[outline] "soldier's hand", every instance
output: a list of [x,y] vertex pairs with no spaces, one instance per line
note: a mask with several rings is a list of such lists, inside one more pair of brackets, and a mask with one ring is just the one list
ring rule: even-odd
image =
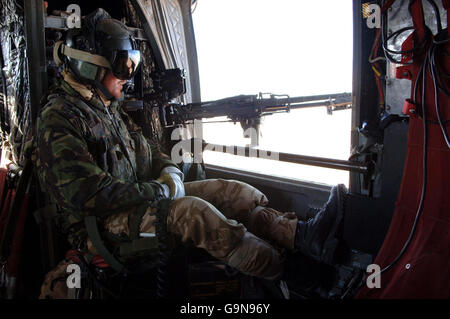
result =
[[159,182],[168,186],[170,190],[170,197],[175,197],[176,191],[176,185],[174,180],[171,175],[172,174],[166,173],[161,175],[160,176],[157,180]]
[[185,190],[183,182],[184,178],[183,174],[177,167],[171,166],[167,166],[161,170],[160,177],[156,180],[167,186],[170,190],[170,197],[177,198],[185,196]]

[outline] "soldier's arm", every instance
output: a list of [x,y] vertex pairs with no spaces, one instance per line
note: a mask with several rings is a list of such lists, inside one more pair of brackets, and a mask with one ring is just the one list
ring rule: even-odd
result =
[[89,152],[87,144],[82,135],[76,118],[68,118],[64,113],[45,109],[38,122],[38,142],[40,161],[43,169],[45,185],[60,206],[84,213],[104,216],[154,199],[156,190],[153,185],[146,183],[130,183],[114,177],[97,166]]
[[[149,142],[144,137],[142,138],[150,145],[152,157],[152,169],[151,173],[154,178],[158,177],[163,169],[170,166],[177,168],[179,170],[178,165],[174,163],[168,155],[162,152],[159,146],[155,143]],[[135,123],[133,121],[127,113],[122,109],[120,109],[120,113],[123,120],[131,131],[136,132],[142,135],[142,129]]]
[[170,166],[176,167],[178,169],[180,168],[171,160],[169,156],[163,153],[158,146],[154,145],[151,145],[152,155],[152,176],[159,176],[162,170],[167,167]]

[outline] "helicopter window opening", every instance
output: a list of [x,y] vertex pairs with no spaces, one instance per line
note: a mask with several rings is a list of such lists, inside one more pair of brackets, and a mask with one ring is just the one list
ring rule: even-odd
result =
[[[352,1],[325,0],[321,2],[288,0],[275,1],[259,0],[199,1],[193,15],[199,66],[202,101],[209,101],[242,94],[255,94],[268,92],[276,94],[287,94],[291,97],[352,92],[352,52],[353,48]],[[262,117],[258,148],[272,151],[347,160],[350,154],[351,109],[339,110],[328,114],[326,106],[292,110],[288,113],[279,113]],[[339,183],[348,184],[350,172],[346,171],[254,158],[247,158],[228,154],[206,151],[204,155],[205,163],[333,185]],[[243,136],[244,131],[239,123],[225,122],[226,118],[203,119],[203,139],[209,143],[243,146],[250,145],[250,139]]]

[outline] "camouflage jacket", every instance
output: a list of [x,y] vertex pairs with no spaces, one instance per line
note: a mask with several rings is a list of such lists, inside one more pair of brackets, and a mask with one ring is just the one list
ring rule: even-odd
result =
[[[77,233],[82,226],[84,217],[88,215],[94,215],[102,219],[112,214],[131,210],[143,205],[154,199],[157,191],[149,181],[156,179],[163,168],[170,165],[177,166],[167,156],[149,144],[139,128],[120,107],[118,101],[114,101],[107,107],[112,119],[117,124],[114,126],[102,102],[94,96],[87,102],[67,82],[62,81],[55,93],[48,96],[48,103],[42,108],[37,121],[37,166],[41,187],[49,194],[51,201],[57,204],[61,213],[60,224],[69,234],[69,240],[74,244],[75,238],[71,238],[71,233]],[[123,142],[128,150],[128,155],[121,143],[115,128],[119,130]],[[131,166],[132,164],[137,177],[137,182]]]

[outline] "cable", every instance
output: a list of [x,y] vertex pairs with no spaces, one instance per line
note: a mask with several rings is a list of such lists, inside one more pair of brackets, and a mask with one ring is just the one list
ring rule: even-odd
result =
[[[424,201],[426,192],[427,178],[427,157],[428,135],[428,128],[427,124],[435,121],[428,121],[426,112],[425,101],[426,86],[427,66],[430,70],[430,74],[433,81],[434,89],[434,99],[437,118],[445,140],[448,147],[450,148],[450,142],[441,115],[439,105],[439,89],[449,97],[448,93],[445,87],[443,86],[439,76],[439,69],[436,63],[435,53],[438,45],[449,42],[448,38],[440,41],[436,41],[435,38],[439,38],[441,34],[443,34],[442,28],[439,28],[440,18],[438,21],[438,28],[440,31],[433,40],[418,75],[414,85],[414,102],[417,101],[418,83],[421,76],[422,78],[422,116],[424,128],[423,157],[423,181],[420,202],[413,225],[408,238],[403,247],[395,259],[387,266],[382,270],[380,274],[391,268],[403,255],[412,240],[414,234],[420,217],[423,210]],[[434,1],[428,1],[434,4],[435,14],[439,15],[439,11],[435,5]],[[445,119],[446,124],[450,119]],[[437,69],[438,74],[435,73]]]
[[[386,62],[386,58],[381,56],[376,56],[379,50],[379,46],[380,38],[382,34],[382,30],[379,28],[376,33],[375,39],[368,59],[374,73],[379,97],[379,105],[381,110],[384,110],[385,106],[385,102],[384,91],[383,91],[381,78],[382,76],[378,62]],[[394,2],[394,0],[389,0],[382,5],[381,12],[383,16]],[[384,64],[382,68],[386,68]]]
[[374,42],[372,46],[371,52],[368,60],[371,65],[375,78],[378,91],[379,99],[379,105],[382,110],[384,110],[385,106],[385,101],[384,94],[381,82],[381,79],[382,75],[379,69],[379,66],[378,61],[382,61],[385,62],[387,58],[383,57],[375,57],[379,49],[379,43],[381,34],[381,30],[379,29],[378,28],[375,38]]
[[417,53],[421,54],[425,48],[431,36],[431,32],[429,28],[425,27],[426,34],[423,40],[415,47],[411,49],[407,50],[403,50],[397,51],[388,49],[388,43],[391,38],[399,36],[400,34],[410,30],[414,30],[414,26],[410,26],[401,29],[394,32],[384,41],[384,32],[382,32],[382,38],[383,36],[382,45],[386,58],[392,63],[405,65],[408,64],[394,59],[391,54],[402,55],[412,53],[413,55]]
[[[391,38],[397,37],[401,34],[407,31],[414,30],[414,26],[411,26],[403,28],[394,32],[385,39],[385,25],[384,20],[386,19],[387,9],[382,15],[383,24],[383,28],[381,32],[382,42],[382,47],[385,55],[388,60],[393,63],[402,65],[406,65],[411,63],[404,63],[400,61],[394,59],[391,54],[400,55],[404,55],[412,53],[411,60],[415,54],[419,55],[423,53],[425,49],[428,45],[429,40],[432,39],[432,33],[430,29],[424,24],[425,35],[424,39],[415,47],[411,49],[407,50],[402,50],[398,51],[392,50],[388,48],[388,43]],[[408,8],[411,13],[411,7],[414,1],[410,1]]]
[[434,72],[435,66],[435,57],[434,53],[436,48],[434,44],[433,45],[428,54],[428,58],[430,61],[430,69],[433,81],[434,86],[435,106],[437,116],[440,127],[443,134],[444,139],[448,147],[450,148],[450,141],[446,131],[446,129],[442,120],[439,105],[439,94],[437,82],[436,75]]
[[[436,73],[437,85],[440,91],[450,98],[450,92],[448,92],[444,85],[442,80],[441,77],[442,76],[446,78],[450,78],[450,74],[447,74],[440,69],[436,62],[435,56],[434,52],[431,58],[432,58],[432,63],[434,68],[437,72]],[[436,38],[439,39],[447,34],[447,33],[444,29],[444,31],[436,35],[434,40],[433,41],[434,46],[435,44],[436,49],[442,44],[448,43],[450,40],[450,38],[446,38],[443,40],[436,40]],[[443,53],[448,57],[450,57],[450,54],[445,51],[445,47],[441,53]]]
[[[426,115],[425,102],[426,70],[427,60],[427,56],[419,72],[422,76],[422,115],[424,127],[424,133],[423,156],[423,182],[422,186],[421,197],[419,205],[413,225],[408,238],[403,247],[395,259],[387,266],[381,270],[380,275],[384,272],[391,268],[403,255],[412,240],[414,234],[423,208],[424,201],[426,190],[427,166],[427,140],[428,136]],[[419,77],[419,75],[415,83],[417,84]],[[416,100],[416,91],[415,93],[414,100]],[[415,92],[417,88],[415,85]]]
[[433,10],[435,15],[438,31],[438,33],[442,32],[443,30],[440,16],[440,12],[439,9],[434,0],[427,0],[431,5],[433,8]]

